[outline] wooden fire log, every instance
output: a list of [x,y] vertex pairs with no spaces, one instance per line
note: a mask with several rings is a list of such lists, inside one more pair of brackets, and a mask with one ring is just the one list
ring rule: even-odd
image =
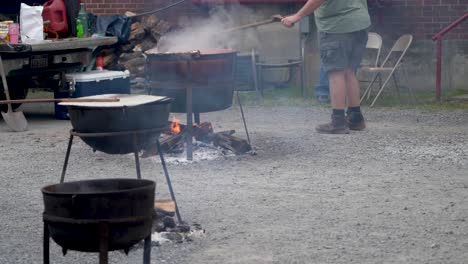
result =
[[156,26],[158,24],[159,20],[156,16],[156,15],[152,14],[154,15],[150,15],[142,17],[141,22],[142,26],[143,24],[144,29],[149,31],[150,30]]
[[143,57],[143,53],[141,52],[133,52],[131,53],[122,53],[119,58],[119,61],[122,63],[139,57]]
[[180,133],[170,137],[162,141],[161,144],[162,149],[164,152],[168,152],[177,150],[179,150],[175,152],[181,152],[181,149],[183,149],[184,145],[185,132],[184,131]]
[[140,22],[136,22],[131,25],[131,29],[129,37],[129,41],[137,40],[141,40],[145,37],[146,33],[145,29],[144,28],[141,24]]
[[[175,153],[179,153],[183,152],[184,144],[185,133],[183,130],[181,133],[174,135],[168,137],[160,141],[161,148],[164,153],[172,152]],[[158,150],[156,144],[151,144],[147,148],[143,150],[142,158],[146,158],[152,156],[159,155]]]
[[157,43],[157,41],[152,41],[154,40],[150,37],[149,37],[142,39],[141,43],[137,45],[142,52],[144,52],[151,49],[156,47]]
[[144,66],[146,62],[145,58],[143,57],[136,57],[127,61],[121,62],[126,68],[130,70],[130,69],[134,69],[140,66]]
[[116,63],[118,59],[117,55],[114,53],[110,53],[112,54],[108,54],[104,56],[104,66],[105,68],[109,68],[112,65],[116,64]]
[[197,141],[200,141],[206,143],[211,143],[212,139],[210,137],[211,134],[213,134],[213,129],[212,124],[208,122],[204,122],[199,125],[195,125],[193,128],[192,133],[194,137]]
[[231,131],[225,131],[223,132],[214,133],[213,136],[213,145],[221,147],[229,150],[233,152],[237,155],[245,154],[246,153],[252,150],[251,146],[246,140],[236,137],[232,135],[234,133]]

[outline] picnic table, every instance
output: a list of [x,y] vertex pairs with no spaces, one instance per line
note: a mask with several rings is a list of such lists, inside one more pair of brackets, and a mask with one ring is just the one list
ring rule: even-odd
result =
[[[9,91],[12,99],[24,99],[27,95],[29,88],[47,88],[55,92],[64,91],[67,87],[64,82],[65,78],[65,74],[70,73],[84,71],[93,67],[96,54],[96,50],[100,47],[114,44],[118,41],[116,37],[90,37],[88,38],[70,38],[55,40],[47,40],[32,44],[0,44],[0,55],[3,61],[6,76],[8,80]],[[4,93],[0,92],[0,99],[4,99]],[[20,105],[14,105],[15,108]]]

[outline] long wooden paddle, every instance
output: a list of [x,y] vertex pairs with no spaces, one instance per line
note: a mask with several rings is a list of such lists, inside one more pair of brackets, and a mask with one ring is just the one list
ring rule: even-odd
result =
[[249,28],[256,27],[263,25],[268,24],[275,22],[280,22],[283,17],[281,15],[277,14],[270,17],[269,19],[256,22],[236,27],[230,28],[220,32],[221,33],[229,33],[235,31]]
[[6,100],[0,101],[0,105],[3,104],[17,104],[32,103],[36,103],[57,102],[118,102],[121,100],[118,98],[67,98],[60,98],[58,99],[26,99],[10,100]]

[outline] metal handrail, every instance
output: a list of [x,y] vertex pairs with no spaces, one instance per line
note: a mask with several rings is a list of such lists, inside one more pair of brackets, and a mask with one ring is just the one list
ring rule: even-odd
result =
[[459,24],[463,22],[464,20],[468,18],[468,12],[444,28],[432,37],[432,41],[437,41],[437,59],[436,80],[436,100],[440,102],[441,92],[442,70],[442,42],[443,36]]
[[440,31],[432,37],[432,40],[436,40],[440,37],[442,37],[452,29],[456,26],[462,22],[466,19],[468,18],[468,12],[456,20]]

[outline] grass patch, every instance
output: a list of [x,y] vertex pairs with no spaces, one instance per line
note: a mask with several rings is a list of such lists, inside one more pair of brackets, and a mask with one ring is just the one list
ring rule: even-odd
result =
[[248,105],[253,105],[269,107],[278,106],[323,106],[328,107],[328,105],[320,104],[315,100],[311,98],[304,98],[301,93],[300,87],[292,86],[291,87],[271,88],[265,89],[263,94],[263,98],[261,100],[257,95],[256,91],[241,91],[239,94],[243,104]]
[[[379,97],[374,107],[384,107],[388,108],[395,107],[409,109],[418,109],[430,111],[445,110],[468,110],[468,99],[458,99],[457,96],[466,95],[468,94],[468,90],[459,89],[447,90],[442,93],[440,102],[436,101],[435,96],[435,92],[431,91],[414,91],[414,101],[411,101],[408,93],[401,93],[401,100],[395,94],[384,94]],[[363,105],[370,105],[371,100],[363,102]]]
[[[468,90],[460,89],[455,89],[443,91],[440,102],[435,101],[435,93],[432,91],[414,91],[415,102],[411,102],[408,92],[401,93],[401,100],[394,94],[388,92],[381,95],[374,106],[376,108],[388,108],[411,109],[417,109],[429,111],[448,110],[468,110],[468,99],[459,99],[455,97],[464,95],[468,95]],[[239,93],[241,99],[243,104],[269,107],[278,106],[298,106],[303,107],[308,106],[323,107],[328,108],[330,104],[320,104],[313,98],[306,98],[302,97],[300,87],[292,86],[286,87],[265,89],[263,99],[259,99],[255,91],[243,91]],[[27,98],[53,98],[53,92],[40,89],[30,89]],[[368,106],[372,101],[363,101],[363,106]],[[306,93],[313,94],[310,89]],[[402,87],[401,91],[408,91]]]
[[[443,91],[440,102],[435,101],[435,93],[431,91],[414,91],[414,101],[410,101],[410,97],[405,88],[402,87],[401,100],[394,94],[388,92],[381,95],[373,108],[387,108],[410,109],[417,109],[429,111],[446,110],[468,110],[468,99],[457,99],[456,96],[468,95],[468,90],[459,89]],[[299,87],[284,87],[286,88],[265,89],[263,100],[259,100],[255,91],[241,92],[240,95],[242,102],[247,105],[274,106],[306,106],[329,107],[329,104],[320,104],[313,98],[303,98]],[[362,106],[368,106],[372,102],[373,96],[371,99],[363,102]]]

